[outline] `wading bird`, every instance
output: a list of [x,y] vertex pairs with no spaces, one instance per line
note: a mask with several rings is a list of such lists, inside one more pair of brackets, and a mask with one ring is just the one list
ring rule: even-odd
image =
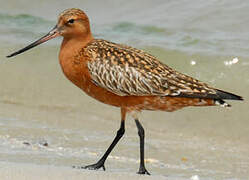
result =
[[[82,10],[73,8],[63,11],[59,16],[57,24],[48,34],[26,47],[6,57],[12,57],[36,46],[58,36],[63,36],[63,41],[60,48],[59,59],[61,67],[66,77],[73,83],[84,91],[85,93],[103,103],[121,108],[121,124],[113,141],[107,150],[98,162],[91,165],[81,167],[79,168],[94,169],[105,168],[104,164],[108,156],[125,132],[125,121],[127,113],[135,112],[139,112],[143,110],[158,110],[171,112],[189,106],[207,106],[220,105],[226,107],[230,106],[223,99],[240,100],[244,100],[240,96],[214,88],[200,81],[176,71],[161,62],[153,56],[141,50],[124,45],[114,43],[100,39],[94,39],[91,32],[89,20],[86,14]],[[144,130],[138,118],[134,117],[140,139],[140,163],[139,174],[149,174],[145,167],[144,160]]]

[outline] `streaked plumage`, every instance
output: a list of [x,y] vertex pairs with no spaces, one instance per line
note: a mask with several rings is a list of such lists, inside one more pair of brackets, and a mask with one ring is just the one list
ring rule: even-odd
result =
[[178,96],[182,97],[205,98],[219,99],[226,98],[219,95],[219,90],[213,88],[202,82],[174,70],[161,62],[153,56],[143,51],[131,47],[110,42],[98,39],[91,42],[83,49],[84,53],[89,57],[88,67],[92,80],[96,85],[106,89],[120,96]]
[[[114,106],[120,107],[121,111],[121,125],[114,140],[100,160],[96,163],[88,166],[84,166],[79,168],[94,169],[105,168],[104,164],[108,156],[125,132],[125,124],[126,114],[129,112],[147,110],[159,110],[171,112],[189,106],[211,106],[216,105],[229,106],[223,99],[243,100],[240,96],[213,88],[204,83],[176,71],[162,63],[153,56],[141,50],[127,46],[106,41],[107,40],[94,39],[91,33],[89,20],[86,14],[79,9],[74,8],[63,11],[60,15],[57,24],[48,34],[26,47],[6,57],[12,57],[60,35],[63,39],[59,56],[60,64],[66,77],[90,96],[106,104]],[[139,174],[149,174],[144,165],[144,129],[136,117],[135,122],[137,127],[140,140],[140,163]]]

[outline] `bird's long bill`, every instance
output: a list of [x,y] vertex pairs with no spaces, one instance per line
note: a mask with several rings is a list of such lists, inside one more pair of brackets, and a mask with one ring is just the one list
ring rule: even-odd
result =
[[7,57],[7,58],[15,56],[24,52],[34,47],[47,41],[60,35],[58,29],[56,25],[50,32],[41,38],[27,46],[26,47],[19,50],[5,57]]

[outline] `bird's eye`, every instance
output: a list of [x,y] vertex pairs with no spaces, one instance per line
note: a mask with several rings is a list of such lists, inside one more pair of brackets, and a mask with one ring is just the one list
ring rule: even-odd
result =
[[73,19],[72,19],[68,20],[69,25],[70,24],[73,24],[75,20]]

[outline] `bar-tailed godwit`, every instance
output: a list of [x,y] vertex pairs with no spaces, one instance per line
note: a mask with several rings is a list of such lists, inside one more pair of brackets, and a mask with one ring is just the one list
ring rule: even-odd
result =
[[[63,41],[61,45],[59,56],[60,64],[65,75],[68,79],[90,96],[106,104],[121,108],[121,124],[113,141],[107,150],[98,162],[91,165],[81,167],[79,168],[94,169],[105,168],[104,164],[108,156],[125,132],[125,121],[127,113],[135,112],[139,112],[143,110],[159,110],[171,112],[189,106],[207,106],[220,105],[226,107],[230,106],[223,99],[238,100],[244,100],[240,96],[214,88],[200,81],[176,71],[161,62],[153,56],[141,50],[124,45],[114,43],[100,39],[94,39],[91,32],[89,20],[86,14],[82,10],[73,8],[65,10],[60,14],[57,24],[48,34],[26,47],[6,57],[12,57],[36,46],[58,36],[63,36]],[[144,130],[137,117],[134,117],[140,139],[140,163],[139,174],[149,174],[145,167],[144,160]]]

